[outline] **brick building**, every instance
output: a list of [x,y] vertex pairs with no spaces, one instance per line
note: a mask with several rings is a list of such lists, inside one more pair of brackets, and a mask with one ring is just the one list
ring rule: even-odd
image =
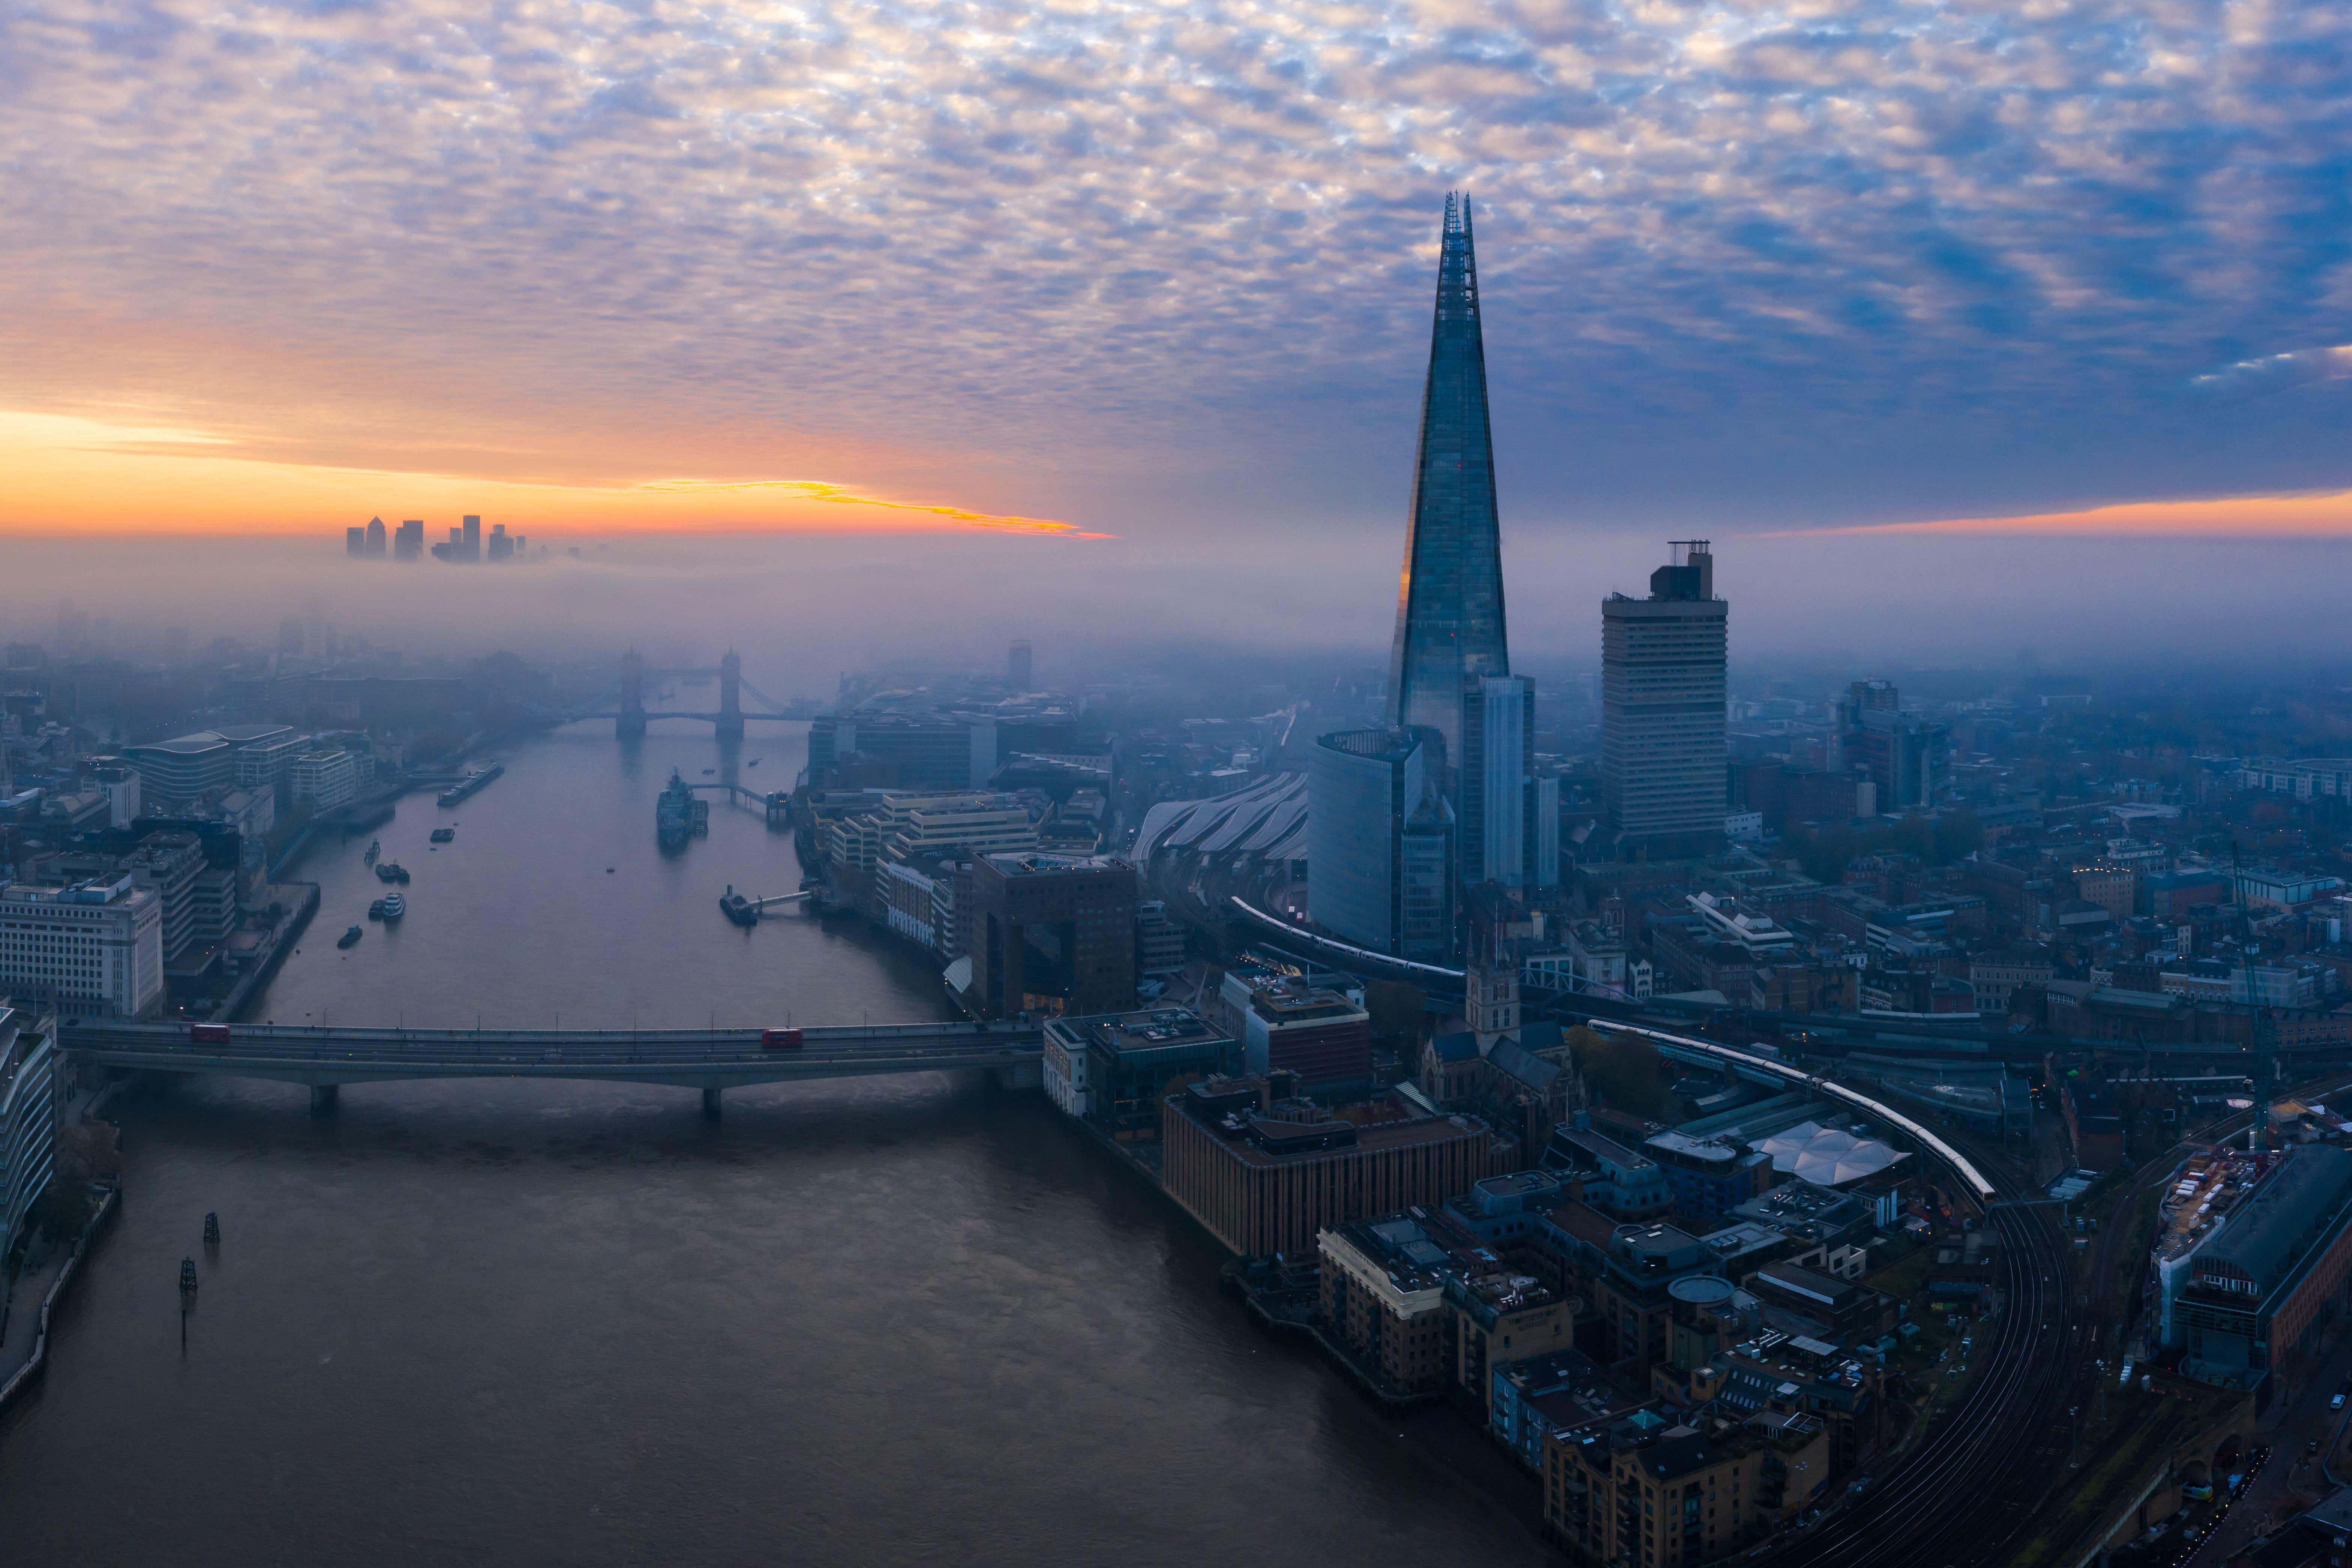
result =
[[1505,1173],[1517,1165],[1518,1146],[1473,1116],[1412,1114],[1409,1105],[1392,1096],[1349,1110],[1355,1120],[1341,1120],[1311,1102],[1275,1097],[1265,1079],[1226,1079],[1195,1083],[1162,1100],[1163,1180],[1169,1193],[1224,1246],[1244,1256],[1301,1255],[1314,1249],[1320,1230],[1417,1205],[1433,1208],[1487,1176]]
[[1135,1004],[1137,879],[1133,867],[1113,858],[1023,854],[985,854],[974,858],[968,928],[972,971],[969,1002],[984,1017],[1003,1018],[1022,1015],[1100,1014],[1125,1011]]
[[2303,1350],[2317,1323],[2341,1314],[2352,1294],[2352,1151],[2313,1144],[2294,1149],[2234,1213],[2189,1256],[2189,1278],[2174,1305],[2175,1328],[2187,1336],[2183,1371],[2206,1380],[2252,1386]]

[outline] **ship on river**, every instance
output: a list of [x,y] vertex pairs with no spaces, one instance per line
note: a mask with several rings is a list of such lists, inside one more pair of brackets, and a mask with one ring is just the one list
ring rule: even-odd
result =
[[503,774],[505,770],[502,764],[492,764],[468,773],[459,783],[442,791],[437,797],[437,805],[443,807],[453,806],[461,803]]
[[709,803],[698,799],[675,769],[656,802],[656,823],[659,844],[664,850],[682,848],[689,837],[708,835]]

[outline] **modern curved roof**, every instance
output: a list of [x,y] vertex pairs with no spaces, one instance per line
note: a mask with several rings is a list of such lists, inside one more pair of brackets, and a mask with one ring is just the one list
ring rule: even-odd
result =
[[1250,801],[1245,809],[1236,810],[1223,826],[1202,840],[1198,847],[1204,854],[1221,853],[1244,844],[1243,840],[1258,833],[1275,815],[1279,814],[1305,787],[1302,775],[1281,775],[1291,781]]
[[1245,852],[1261,852],[1279,842],[1305,821],[1308,805],[1302,792],[1285,799],[1268,817],[1261,827],[1239,847]]
[[2280,1167],[2232,1215],[2231,1226],[2211,1235],[2196,1251],[2200,1265],[2225,1263],[2252,1280],[2263,1300],[2294,1272],[2294,1266],[2310,1250],[2322,1233],[2323,1222],[2335,1222],[2352,1193],[2352,1152],[2325,1145],[2296,1146]]
[[1882,1142],[1808,1121],[1759,1142],[1754,1148],[1770,1157],[1775,1170],[1823,1187],[1834,1187],[1879,1173],[1908,1156]]
[[1218,854],[1232,848],[1244,837],[1253,833],[1263,825],[1268,815],[1278,808],[1280,802],[1259,801],[1250,803],[1233,811],[1222,826],[1201,840],[1196,847],[1202,854]]
[[1234,813],[1264,804],[1266,796],[1288,775],[1272,775],[1241,790],[1201,803],[1201,809],[1163,839],[1162,847],[1194,847],[1231,818]]
[[1268,822],[1268,812],[1295,798],[1303,803],[1307,776],[1297,772],[1273,773],[1233,794],[1205,799],[1160,803],[1149,808],[1126,858],[1140,866],[1162,849],[1221,850],[1231,847],[1245,834],[1261,831]]
[[1202,803],[1195,801],[1157,803],[1149,808],[1128,858],[1139,864],[1148,860],[1160,846],[1160,839],[1196,810]]
[[1303,815],[1291,828],[1272,843],[1260,847],[1254,844],[1251,847],[1265,860],[1276,860],[1290,858],[1303,853],[1307,833],[1307,823]]
[[1161,847],[1181,849],[1190,848],[1225,822],[1235,810],[1244,808],[1248,803],[1236,797],[1224,797],[1204,804],[1182,824],[1165,837]]

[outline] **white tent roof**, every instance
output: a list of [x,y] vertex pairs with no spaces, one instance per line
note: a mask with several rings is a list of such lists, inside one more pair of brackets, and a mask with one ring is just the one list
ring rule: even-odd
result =
[[1908,1156],[1882,1142],[1808,1121],[1759,1142],[1754,1147],[1769,1156],[1776,1171],[1821,1186],[1834,1187],[1881,1173]]

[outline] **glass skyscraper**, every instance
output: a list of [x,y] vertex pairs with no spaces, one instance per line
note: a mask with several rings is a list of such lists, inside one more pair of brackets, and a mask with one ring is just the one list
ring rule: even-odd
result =
[[1463,696],[1463,742],[1456,766],[1460,875],[1465,884],[1486,881],[1517,887],[1525,881],[1528,858],[1526,841],[1528,786],[1533,739],[1534,683],[1526,677],[1484,676],[1467,681]]
[[1467,198],[1449,195],[1445,204],[1433,333],[1390,676],[1388,719],[1391,728],[1433,728],[1445,739],[1447,766],[1461,766],[1465,684],[1473,678],[1508,675],[1498,520],[1470,210]]
[[1318,924],[1344,941],[1389,954],[1423,962],[1443,962],[1451,950],[1454,919],[1451,813],[1437,787],[1429,732],[1378,729],[1339,731],[1318,741],[1310,765],[1307,865],[1309,913]]

